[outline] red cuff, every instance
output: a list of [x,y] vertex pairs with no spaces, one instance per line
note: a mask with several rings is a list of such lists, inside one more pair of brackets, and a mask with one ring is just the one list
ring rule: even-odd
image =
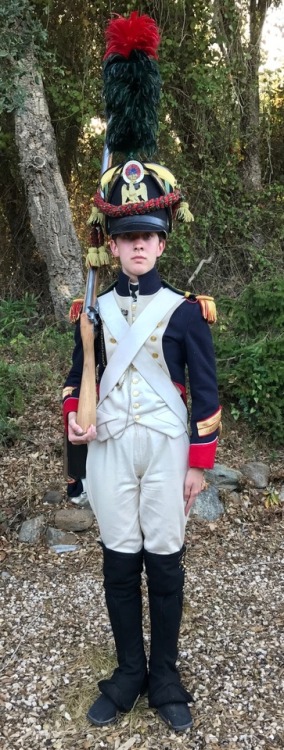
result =
[[218,439],[217,437],[215,440],[208,443],[198,444],[190,444],[189,453],[189,467],[195,468],[212,469],[214,465],[216,451],[217,447]]
[[78,407],[78,403],[79,399],[74,397],[66,398],[62,406],[64,423],[66,433],[68,433],[68,414],[73,411],[77,413]]
[[187,405],[187,394],[185,386],[177,382],[173,381],[172,381],[173,383],[178,389],[180,391],[181,397],[186,407]]

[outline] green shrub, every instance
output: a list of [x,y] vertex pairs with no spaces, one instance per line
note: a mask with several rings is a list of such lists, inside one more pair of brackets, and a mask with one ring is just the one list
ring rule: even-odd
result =
[[46,327],[37,338],[38,346],[40,349],[41,354],[48,358],[52,367],[53,371],[57,371],[62,380],[62,375],[65,377],[71,365],[71,359],[74,346],[74,326],[72,325],[69,330],[63,332],[61,329],[54,325]]
[[37,299],[34,295],[26,293],[21,300],[0,300],[0,342],[4,343],[16,337],[20,334],[27,336],[31,335],[34,331],[39,322],[39,315],[37,307],[38,304]]
[[0,404],[1,408],[0,415],[0,443],[4,444],[15,438],[19,431],[16,418],[22,414],[25,401],[25,387],[26,383],[22,373],[17,366],[0,361]]
[[276,444],[284,442],[284,293],[284,277],[258,285],[252,282],[236,300],[224,299],[219,301],[219,322],[214,335],[218,369],[218,375],[221,397],[226,404],[230,405],[231,412],[235,420],[242,418],[248,421],[254,429]]
[[57,325],[46,325],[46,320],[38,311],[38,300],[32,295],[27,294],[20,300],[0,300],[0,341],[1,349],[0,370],[0,445],[8,444],[18,438],[21,432],[21,422],[19,418],[23,415],[27,404],[38,397],[50,399],[50,393],[58,395],[58,407],[59,409],[61,387],[65,376],[70,366],[73,346],[73,326],[67,331],[62,332]]

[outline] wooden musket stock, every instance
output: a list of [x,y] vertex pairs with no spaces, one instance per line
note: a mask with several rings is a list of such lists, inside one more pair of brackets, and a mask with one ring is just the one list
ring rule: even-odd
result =
[[83,349],[84,363],[81,383],[77,417],[77,422],[85,433],[91,424],[96,425],[96,373],[94,343],[94,324],[93,320],[89,318],[88,307],[93,307],[96,301],[98,282],[98,269],[90,269],[88,273],[87,287],[91,279],[92,285],[92,303],[86,307],[86,302],[80,320],[80,327]]
[[[77,422],[85,433],[91,424],[96,425],[96,370],[94,344],[94,308],[97,301],[98,279],[98,268],[91,267],[88,271],[85,296],[83,310],[80,321],[80,328],[83,347],[84,360],[77,416]],[[111,165],[111,155],[105,143],[103,154],[101,172],[102,175]]]

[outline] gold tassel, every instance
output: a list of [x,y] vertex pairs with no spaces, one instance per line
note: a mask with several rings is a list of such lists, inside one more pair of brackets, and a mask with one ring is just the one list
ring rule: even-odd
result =
[[197,295],[196,298],[200,305],[203,317],[211,324],[215,323],[217,319],[217,314],[215,302],[213,297],[208,296],[204,295]]
[[86,264],[87,268],[94,267],[98,268],[105,265],[108,265],[110,261],[109,254],[108,254],[105,246],[102,246],[98,248],[92,247],[88,248],[88,251],[86,259]]
[[98,252],[99,256],[100,266],[107,265],[109,265],[110,260],[109,255],[105,246],[102,246],[98,248]]
[[183,201],[179,204],[177,211],[175,215],[175,218],[180,221],[185,223],[189,223],[194,221],[194,217],[192,213],[190,212],[189,207],[187,202]]
[[96,222],[102,225],[103,225],[105,219],[105,215],[97,209],[97,217]]
[[98,210],[96,206],[92,206],[91,212],[89,217],[87,221],[87,226],[91,225],[97,221],[98,221]]
[[99,258],[98,249],[94,247],[90,247],[89,249],[88,247],[88,251],[86,259],[86,266],[87,268],[94,267],[98,267],[100,264]]
[[89,226],[98,223],[98,224],[102,224],[105,218],[103,213],[99,211],[97,207],[93,206],[89,217],[87,221],[87,225]]

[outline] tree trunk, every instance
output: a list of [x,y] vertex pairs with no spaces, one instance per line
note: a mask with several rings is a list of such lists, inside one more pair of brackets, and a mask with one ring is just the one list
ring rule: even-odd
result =
[[31,228],[35,238],[38,251],[45,260],[48,272],[50,292],[57,321],[65,321],[68,307],[73,298],[82,294],[84,284],[81,249],[73,224],[67,193],[60,173],[56,151],[55,138],[46,101],[41,77],[36,68],[34,56],[29,53],[25,59],[26,74],[20,80],[25,92],[25,105],[15,113],[15,129],[16,141],[19,152],[21,173],[27,194]]
[[[251,60],[248,64],[247,83],[240,96],[241,111],[240,120],[240,128],[241,144],[243,160],[243,178],[246,189],[260,190],[261,186],[261,170],[260,147],[259,118],[259,105],[258,62]],[[256,56],[256,50],[252,50],[251,55],[252,57]]]
[[237,4],[236,0],[230,0],[226,3],[222,0],[214,0],[214,19],[216,30],[224,41],[221,47],[231,73],[234,84],[236,99],[238,101],[240,117],[240,136],[243,164],[242,168],[244,185],[249,190],[259,190],[261,186],[261,165],[259,140],[259,78],[260,48],[262,31],[267,11],[273,0],[251,0],[247,5],[247,9],[249,25],[247,41],[241,31],[244,20],[241,14],[245,12],[242,7]]
[[260,131],[259,117],[260,111],[259,82],[260,50],[262,32],[266,14],[268,9],[271,4],[271,0],[250,0],[249,11],[249,38],[246,64],[247,78],[241,94],[241,116],[240,121],[244,160],[243,167],[244,182],[246,187],[259,190],[261,187]]

